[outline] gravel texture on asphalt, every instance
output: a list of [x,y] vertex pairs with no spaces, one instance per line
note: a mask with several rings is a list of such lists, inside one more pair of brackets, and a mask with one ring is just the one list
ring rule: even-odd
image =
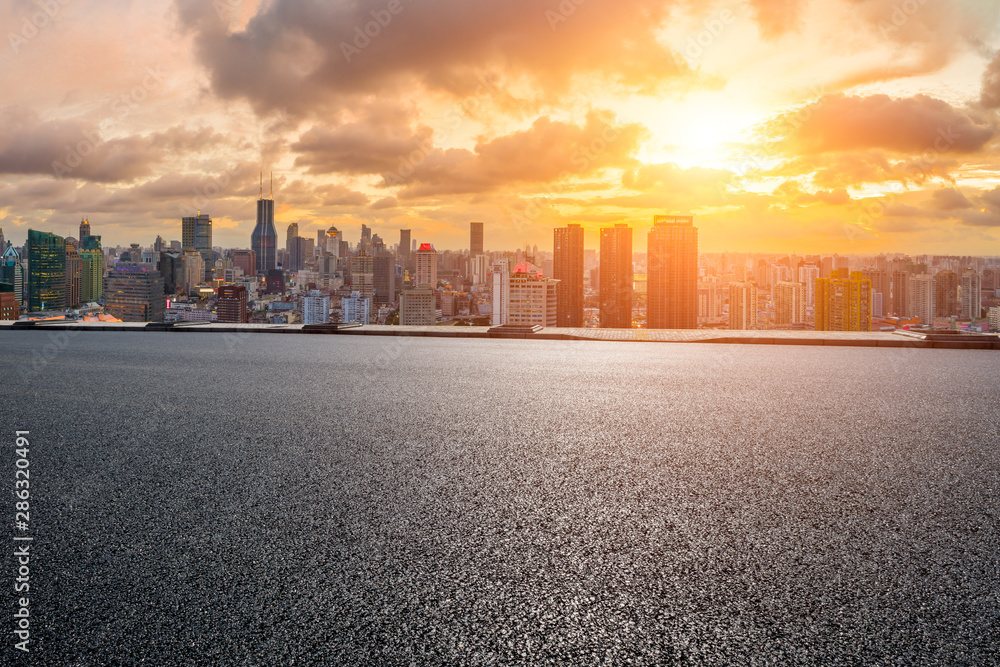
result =
[[[1000,420],[997,409],[998,356],[978,351],[395,338],[81,333],[57,340],[42,331],[0,334],[5,485],[13,486],[14,429],[31,431],[33,664],[74,665],[145,664],[547,665],[996,664],[1000,650]],[[15,598],[8,581],[3,603],[10,610]]]

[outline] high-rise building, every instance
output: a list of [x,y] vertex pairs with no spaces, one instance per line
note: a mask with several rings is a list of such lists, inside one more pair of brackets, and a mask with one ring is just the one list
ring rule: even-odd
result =
[[91,227],[88,219],[84,218],[81,222],[79,226],[79,240],[82,245],[84,243],[85,239],[91,235]]
[[257,201],[257,214],[256,225],[251,236],[251,246],[256,258],[256,268],[259,273],[264,273],[277,267],[276,251],[277,247],[277,235],[274,223],[274,211],[273,188],[269,199],[263,199],[262,182],[259,197]]
[[798,282],[780,281],[774,285],[775,321],[776,326],[788,326],[806,323],[806,307],[805,286]]
[[[196,216],[182,217],[182,245],[184,250],[197,250],[206,264],[210,267],[213,261],[212,248],[212,221],[209,215],[200,213]],[[133,261],[139,261],[136,257]]]
[[328,254],[324,254],[317,259],[317,270],[319,281],[319,285],[322,289],[333,290],[338,289],[342,284],[343,279],[337,268],[338,260],[335,256]]
[[516,271],[509,278],[509,309],[506,323],[514,325],[551,327],[557,325],[557,290],[558,280],[546,278],[539,274]]
[[435,298],[434,291],[426,287],[422,287],[414,289],[403,290],[400,295],[399,314],[399,324],[405,326],[432,326],[436,323],[435,306]]
[[302,320],[303,324],[322,324],[329,323],[330,301],[330,297],[325,293],[319,290],[312,290],[303,298],[302,313]]
[[304,268],[306,255],[305,246],[305,239],[299,236],[299,228],[298,223],[294,222],[288,225],[286,233],[286,246],[287,260],[284,268],[290,271],[297,271]]
[[474,256],[482,254],[484,251],[484,222],[470,222],[470,255]]
[[437,282],[438,256],[433,244],[427,243],[423,243],[419,247],[416,253],[416,285],[419,287],[428,286],[432,289],[437,288]]
[[374,257],[363,253],[353,256],[350,261],[351,271],[351,283],[352,291],[356,291],[360,293],[362,297],[369,299],[373,298],[375,294],[375,284]]
[[510,303],[510,267],[508,259],[501,259],[493,263],[491,271],[490,282],[491,301],[492,305],[491,320],[492,326],[501,326],[508,323]]
[[81,302],[82,274],[82,263],[80,254],[76,248],[72,243],[66,242],[65,249],[66,256],[65,263],[65,271],[66,285],[65,289],[66,299],[66,307],[70,308],[74,308],[79,306]]
[[217,300],[216,304],[217,322],[226,323],[246,323],[248,319],[248,297],[246,287],[242,285],[225,285],[219,287],[217,291]]
[[928,325],[932,324],[936,311],[936,292],[935,277],[928,274],[922,274],[911,277],[910,285],[910,296],[911,302],[909,311],[913,317],[919,318],[921,324]]
[[400,240],[397,252],[397,261],[405,266],[407,265],[410,257],[411,239],[411,229],[400,229]]
[[[162,278],[159,272],[150,265],[130,262],[118,262],[108,273],[104,287],[105,310],[114,317],[127,322],[157,322],[163,320],[165,307]],[[192,250],[190,253],[200,258],[200,254]]]
[[934,275],[935,287],[935,316],[945,318],[960,315],[959,293],[961,280],[957,274],[950,270],[944,270]]
[[580,224],[570,224],[566,227],[554,229],[553,278],[559,281],[556,288],[557,297],[556,318],[556,327],[582,327],[584,323],[584,230]]
[[324,250],[320,254],[328,254],[337,258],[347,256],[341,252],[341,244],[343,240],[342,232],[338,230],[335,226],[331,226],[326,232]]
[[383,249],[376,251],[373,259],[374,275],[374,295],[376,303],[385,304],[395,302],[396,280],[396,259],[392,252]]
[[179,288],[183,290],[186,287],[185,282],[183,256],[181,253],[173,252],[160,252],[159,261],[157,266],[163,281],[164,295],[173,295],[177,293]]
[[892,282],[891,313],[897,317],[904,318],[911,316],[910,307],[911,299],[910,295],[912,278],[912,274],[904,270],[894,270],[892,273]]
[[180,289],[185,295],[189,295],[193,289],[204,281],[204,262],[200,253],[193,249],[189,249],[184,252],[182,256],[182,279],[179,284]]
[[363,296],[361,292],[355,290],[350,293],[350,296],[342,298],[341,303],[342,322],[347,323],[369,324],[370,320],[371,304],[371,298]]
[[19,305],[25,302],[25,295],[26,277],[25,272],[20,255],[8,240],[6,246],[0,256],[0,282],[11,284],[13,287],[13,293]]
[[600,238],[600,287],[599,291],[600,311],[600,327],[605,328],[632,328],[633,280],[632,249],[632,229],[626,224],[617,224],[612,228],[602,228]]
[[729,330],[752,330],[758,327],[758,292],[756,284],[752,282],[732,282],[729,286]]
[[[798,274],[798,282],[802,283],[805,287],[805,297],[807,306],[815,306],[815,280],[820,277],[820,268],[815,265],[807,264],[799,267]],[[888,291],[885,296],[888,298]]]
[[245,276],[252,277],[257,275],[256,264],[256,253],[252,250],[239,249],[231,251],[230,255],[234,266],[242,269]]
[[988,322],[989,330],[993,332],[1000,332],[1000,307],[991,307],[988,311]]
[[0,227],[0,252],[2,252],[2,250],[6,248],[6,244],[3,232],[2,227]]
[[884,317],[885,305],[889,304],[891,291],[891,284],[890,275],[887,271],[879,269],[866,269],[862,272],[864,277],[870,280],[872,284],[872,304],[874,317]]
[[815,330],[820,331],[871,331],[871,281],[864,278],[862,273],[858,271],[850,273],[848,278],[843,278],[835,271],[831,277],[816,279],[816,319]]
[[64,238],[53,234],[29,229],[26,247],[28,258],[28,272],[27,297],[28,311],[58,310],[66,307],[66,278],[65,274],[66,246]]
[[976,319],[982,317],[982,280],[980,275],[973,268],[967,268],[963,273],[961,278],[960,297],[960,315],[962,319]]
[[654,216],[654,224],[648,235],[647,256],[648,329],[697,329],[698,230],[693,224],[693,216]]

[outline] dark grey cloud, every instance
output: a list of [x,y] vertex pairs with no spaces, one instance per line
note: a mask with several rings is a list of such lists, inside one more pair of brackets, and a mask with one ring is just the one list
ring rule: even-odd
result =
[[230,32],[228,17],[213,4],[199,0],[177,0],[178,17],[185,33],[193,34],[198,58],[208,71],[214,92],[225,99],[246,98],[261,114],[281,108],[302,116],[330,103],[343,107],[369,94],[408,90],[413,84],[463,97],[473,94],[497,72],[507,79],[532,81],[543,95],[559,95],[568,89],[574,76],[594,73],[631,89],[652,90],[665,81],[690,73],[684,61],[657,39],[657,31],[668,19],[673,6],[684,3],[659,0],[638,0],[623,3],[520,0],[476,0],[329,2],[289,0],[267,1],[239,32]]

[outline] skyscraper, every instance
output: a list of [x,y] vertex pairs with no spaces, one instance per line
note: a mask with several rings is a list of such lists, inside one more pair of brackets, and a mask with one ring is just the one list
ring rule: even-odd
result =
[[959,293],[961,280],[957,274],[949,270],[944,270],[934,275],[935,287],[935,316],[945,318],[960,315]]
[[255,254],[258,273],[265,273],[276,268],[277,264],[276,257],[276,242],[277,236],[274,224],[274,212],[273,185],[270,198],[264,200],[262,190],[262,180],[258,202],[256,224],[251,236],[251,248]]
[[428,243],[421,244],[416,253],[416,286],[420,287],[425,286],[429,286],[433,291],[437,286],[437,266],[438,260],[437,253],[432,244]]
[[936,312],[936,288],[934,276],[927,274],[921,274],[912,277],[911,284],[911,302],[910,311],[913,317],[918,317],[922,325],[931,325]]
[[181,253],[171,252],[160,252],[158,263],[158,270],[163,281],[163,289],[165,295],[173,295],[177,293],[179,287],[184,288],[183,256]]
[[65,246],[65,239],[54,234],[29,229],[27,238],[28,272],[27,301],[29,311],[57,310],[66,307]]
[[470,222],[470,255],[474,257],[475,256],[483,253],[484,237],[484,223],[480,222]]
[[612,228],[601,228],[600,245],[600,327],[605,328],[632,328],[633,278],[632,253],[632,229],[626,224],[619,223]]
[[556,288],[556,327],[582,327],[584,323],[584,231],[580,224],[569,224],[568,226],[554,229],[553,278],[559,281]]
[[162,277],[151,265],[131,262],[118,262],[108,273],[105,283],[105,310],[112,316],[127,322],[156,322],[163,321],[165,306]]
[[377,303],[387,304],[395,301],[396,281],[396,261],[392,252],[383,249],[375,251],[373,262],[375,293],[375,299]]
[[963,273],[961,278],[960,297],[960,316],[964,319],[974,319],[982,317],[982,280],[980,275],[972,268],[967,268]]
[[351,283],[352,291],[356,291],[360,293],[362,297],[370,299],[374,297],[375,291],[374,264],[374,258],[366,253],[362,252],[351,258]]
[[411,229],[400,229],[400,240],[397,252],[397,260],[402,264],[406,265],[410,257],[411,237]]
[[231,251],[230,255],[234,266],[242,269],[245,276],[252,277],[257,275],[256,266],[256,253],[252,250],[240,249],[236,249]]
[[896,270],[892,272],[892,295],[891,302],[892,314],[898,317],[908,317],[911,315],[910,306],[910,293],[912,278],[912,274],[904,270]]
[[697,329],[698,230],[693,225],[693,217],[655,216],[653,228],[648,235],[647,258],[648,270],[648,329]]
[[[199,252],[206,263],[211,263],[213,259],[212,252],[212,221],[209,215],[198,213],[200,215],[182,218],[182,246],[183,250],[193,249]],[[132,259],[138,262],[138,257]]]
[[19,254],[8,240],[5,248],[0,256],[0,282],[8,283],[13,285],[13,292],[19,305],[25,302],[25,292],[26,278],[24,268]]
[[81,257],[75,246],[72,243],[66,242],[65,247],[66,258],[65,261],[65,269],[66,285],[65,289],[66,299],[65,305],[69,308],[73,308],[79,306],[81,302],[82,274],[82,266]]
[[305,263],[304,239],[299,236],[299,228],[298,223],[294,222],[288,225],[286,233],[286,243],[287,263],[286,268],[290,271],[297,271],[303,268]]
[[775,311],[775,324],[779,326],[788,326],[798,324],[804,324],[806,320],[806,306],[805,287],[801,283],[788,281],[778,281],[773,288]]
[[89,221],[86,217],[81,222],[79,226],[79,240],[82,246],[87,237],[91,236],[91,229]]
[[752,282],[732,282],[729,286],[729,330],[752,330],[758,327],[758,292],[756,284]]
[[873,316],[878,317],[883,317],[886,309],[890,302],[889,298],[891,293],[890,275],[887,271],[879,269],[867,269],[863,271],[864,277],[870,280],[872,284],[872,294]]
[[861,272],[851,272],[846,279],[835,273],[832,277],[816,279],[816,313],[815,330],[820,331],[871,331],[871,281],[864,278]]
[[492,326],[501,326],[507,324],[510,304],[510,267],[508,259],[500,259],[492,264],[490,286],[492,307],[491,320]]

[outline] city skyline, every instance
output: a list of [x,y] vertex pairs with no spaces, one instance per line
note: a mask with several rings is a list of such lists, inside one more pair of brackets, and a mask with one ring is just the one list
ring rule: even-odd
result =
[[[999,6],[974,0],[902,4],[888,2],[638,2],[619,7],[596,4],[481,3],[473,14],[452,3],[386,5],[374,3],[289,10],[293,3],[156,1],[113,8],[83,0],[59,4],[35,22],[40,5],[12,4],[0,17],[8,44],[0,56],[9,90],[0,112],[0,226],[19,245],[30,227],[70,237],[83,217],[102,228],[105,246],[146,243],[183,218],[209,213],[218,247],[248,247],[260,170],[274,172],[274,222],[282,229],[295,222],[307,237],[318,229],[376,227],[389,240],[405,229],[441,250],[467,247],[470,220],[486,223],[488,249],[516,248],[527,242],[549,249],[553,229],[581,223],[587,248],[597,248],[599,228],[622,222],[639,231],[654,214],[696,216],[702,252],[1000,255],[1000,204],[997,109],[1000,105]],[[93,39],[113,46],[77,58]],[[646,234],[636,234],[635,250],[645,250]]]

